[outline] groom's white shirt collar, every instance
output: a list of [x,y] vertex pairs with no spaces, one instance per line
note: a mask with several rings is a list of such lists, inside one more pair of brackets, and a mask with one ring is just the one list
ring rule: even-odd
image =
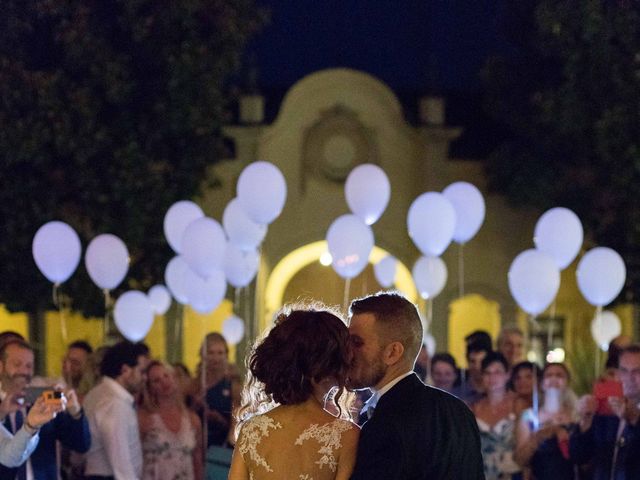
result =
[[398,376],[386,384],[378,390],[371,388],[373,394],[370,399],[366,403],[366,408],[375,408],[380,398],[386,393],[394,386],[402,380],[407,377],[413,374],[413,369],[407,372]]

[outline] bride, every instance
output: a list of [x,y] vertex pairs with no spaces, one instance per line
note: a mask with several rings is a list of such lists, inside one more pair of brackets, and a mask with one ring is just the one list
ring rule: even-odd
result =
[[323,306],[286,306],[277,316],[274,326],[263,340],[256,343],[248,359],[248,380],[243,393],[243,404],[238,413],[239,433],[228,479],[233,480],[269,480],[286,478],[300,480],[348,480],[354,467],[359,429],[351,420],[347,399],[348,395],[344,387],[350,361],[348,328],[338,314]]

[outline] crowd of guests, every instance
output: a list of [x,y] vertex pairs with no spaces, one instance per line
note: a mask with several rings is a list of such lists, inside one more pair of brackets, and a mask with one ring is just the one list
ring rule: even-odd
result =
[[[202,358],[194,377],[183,364],[170,365],[154,358],[145,343],[122,342],[95,350],[86,342],[78,341],[69,345],[62,363],[62,379],[34,377],[34,349],[16,332],[2,332],[0,336],[0,480],[39,480],[172,479],[191,480],[204,478],[203,452],[211,446],[223,448],[231,445],[233,436],[232,410],[239,404],[240,379],[228,360],[228,346],[223,336],[215,332],[206,337],[201,350]],[[54,401],[44,395],[45,391],[61,392]],[[39,387],[36,399],[30,399],[30,392]]]
[[[513,479],[538,480],[546,479],[569,480],[583,479],[615,480],[640,478],[640,345],[631,345],[627,338],[621,337],[611,342],[605,375],[595,381],[594,392],[578,398],[571,388],[571,372],[565,363],[549,363],[540,368],[534,363],[524,360],[524,335],[516,328],[505,328],[499,336],[494,350],[491,338],[486,332],[477,331],[467,337],[466,354],[468,369],[464,371],[458,368],[453,357],[447,353],[435,353],[426,368],[417,365],[416,371],[423,376],[425,382],[449,392],[465,401],[475,415],[480,434],[486,480]],[[604,389],[604,395],[596,394]]]
[[[34,349],[15,331],[0,333],[0,478],[9,480],[150,479],[204,479],[203,458],[206,449],[232,447],[234,442],[234,409],[240,405],[241,380],[234,366],[229,364],[227,342],[219,333],[208,334],[202,346],[201,361],[193,377],[183,364],[170,365],[154,359],[146,344],[125,342],[94,350],[85,341],[70,343],[62,363],[62,379],[34,377]],[[462,399],[475,416],[480,436],[485,477],[489,480],[508,479],[595,479],[640,479],[640,346],[617,340],[611,343],[606,373],[596,382],[605,395],[585,395],[578,399],[571,389],[571,370],[563,363],[549,363],[542,367],[524,360],[525,338],[518,328],[505,328],[494,345],[489,334],[480,330],[466,337],[467,370],[459,369],[453,356],[445,352],[429,357],[424,346],[413,369],[424,382]],[[59,403],[46,402],[41,396],[26,402],[28,389],[40,386],[64,392]],[[360,396],[360,402],[352,403],[352,419],[368,414],[360,409],[367,397]]]

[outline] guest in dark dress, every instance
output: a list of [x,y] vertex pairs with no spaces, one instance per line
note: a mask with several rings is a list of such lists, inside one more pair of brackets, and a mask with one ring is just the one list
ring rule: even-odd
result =
[[232,413],[235,407],[239,405],[241,385],[238,376],[234,374],[232,369],[228,362],[228,346],[223,336],[218,333],[211,333],[207,335],[202,353],[204,372],[200,371],[198,376],[195,380],[194,396],[198,410],[203,410],[203,416],[206,421],[207,435],[207,446],[218,445],[224,445],[229,439],[229,434],[232,429]]
[[570,432],[575,428],[576,416],[576,398],[569,387],[570,375],[566,366],[561,363],[552,363],[546,365],[543,371],[542,385],[543,399],[542,407],[537,412],[533,409],[528,409],[522,415],[516,433],[516,450],[514,458],[522,467],[530,467],[533,479],[538,480],[550,479],[565,480],[573,480],[575,467],[569,456],[569,440]]

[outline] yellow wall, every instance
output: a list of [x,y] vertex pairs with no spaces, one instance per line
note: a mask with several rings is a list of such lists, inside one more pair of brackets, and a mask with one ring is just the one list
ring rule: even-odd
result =
[[464,339],[467,335],[476,330],[485,330],[495,339],[500,329],[501,321],[499,304],[495,301],[489,300],[478,294],[470,294],[451,302],[449,309],[449,324],[448,347],[449,352],[455,357],[457,364],[466,369],[466,345]]
[[6,306],[0,304],[0,332],[8,330],[15,331],[28,338],[28,316],[24,313],[11,313],[4,307]]
[[[44,350],[47,356],[47,367],[46,376],[56,377],[61,375],[61,363],[68,344],[77,340],[87,341],[92,347],[96,348],[103,344],[104,334],[104,318],[86,318],[79,313],[68,310],[46,312],[45,317],[46,332]],[[199,354],[198,349],[205,334],[214,331],[221,332],[222,322],[233,312],[233,304],[225,299],[218,309],[209,315],[200,315],[189,308],[185,308],[183,327],[183,358],[186,365],[193,371],[199,360]],[[166,319],[162,316],[156,316],[151,329],[143,341],[150,347],[153,358],[165,359],[168,349],[166,342]],[[28,315],[24,313],[10,313],[4,306],[0,304],[0,332],[7,330],[14,330],[29,339]],[[235,362],[236,352],[235,347],[230,346],[230,360]],[[63,334],[63,325],[66,325],[66,335]]]

